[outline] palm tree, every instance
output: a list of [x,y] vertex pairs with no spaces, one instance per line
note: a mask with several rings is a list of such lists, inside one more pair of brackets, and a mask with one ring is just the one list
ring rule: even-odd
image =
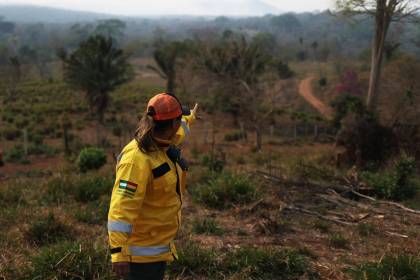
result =
[[109,102],[109,93],[121,85],[129,81],[133,78],[133,71],[131,66],[128,62],[128,57],[124,54],[122,50],[117,48],[113,39],[109,37],[107,38],[101,35],[90,36],[86,41],[81,43],[79,47],[65,60],[65,66],[64,71],[65,81],[71,85],[84,91],[91,111],[95,111],[99,123],[103,124],[104,115]]
[[166,90],[169,93],[174,93],[176,86],[176,68],[177,60],[183,55],[186,48],[185,44],[181,42],[168,42],[170,43],[161,42],[156,48],[153,54],[154,59],[158,67],[155,67],[151,65],[148,65],[148,68],[154,71],[161,77],[167,81]]

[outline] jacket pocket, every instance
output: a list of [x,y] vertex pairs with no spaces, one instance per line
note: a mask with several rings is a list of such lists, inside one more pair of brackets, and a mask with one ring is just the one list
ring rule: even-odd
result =
[[176,176],[172,170],[167,162],[165,162],[159,166],[153,169],[152,168],[153,178],[152,184],[153,186],[153,193],[168,193],[172,191],[175,191],[176,187]]

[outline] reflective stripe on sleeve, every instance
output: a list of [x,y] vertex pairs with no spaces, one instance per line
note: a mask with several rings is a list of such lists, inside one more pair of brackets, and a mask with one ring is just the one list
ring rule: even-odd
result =
[[181,121],[181,125],[185,133],[185,135],[188,135],[190,132],[190,128],[189,130],[188,126],[185,121]]
[[129,246],[130,254],[133,256],[154,256],[169,252],[170,252],[170,247],[168,246],[155,246],[147,247],[133,246]]
[[117,232],[131,233],[132,231],[132,225],[124,222],[116,221],[108,221],[108,231]]

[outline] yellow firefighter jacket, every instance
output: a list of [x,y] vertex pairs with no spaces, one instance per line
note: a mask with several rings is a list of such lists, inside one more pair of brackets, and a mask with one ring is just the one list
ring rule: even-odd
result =
[[[119,156],[116,168],[116,180],[113,188],[108,218],[108,231],[112,262],[127,262],[144,263],[162,261],[171,261],[178,256],[173,242],[181,223],[181,215],[182,197],[185,190],[185,178],[186,172],[182,170],[178,163],[173,162],[166,153],[167,148],[162,148],[158,151],[148,154],[143,153],[138,147],[136,140],[132,140],[123,150]],[[175,137],[175,143],[180,144],[189,133],[189,127],[196,116],[183,116],[180,128]]]

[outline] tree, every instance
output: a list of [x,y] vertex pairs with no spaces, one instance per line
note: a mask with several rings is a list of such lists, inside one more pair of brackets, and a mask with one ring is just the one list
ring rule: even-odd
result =
[[151,66],[153,65],[148,65],[148,68],[154,71],[161,77],[167,81],[166,91],[169,93],[174,93],[176,86],[176,69],[177,61],[184,53],[187,47],[181,42],[159,42],[153,54],[154,59],[158,67]]
[[101,35],[106,37],[110,37],[118,39],[121,39],[124,35],[124,31],[126,27],[126,23],[120,20],[116,19],[108,19],[110,20],[105,20],[99,21],[99,23],[96,27],[94,33],[97,35]]
[[[262,144],[261,130],[264,121],[272,115],[274,104],[266,99],[267,92],[274,91],[265,82],[269,79],[264,77],[270,73],[274,73],[285,78],[289,77],[293,74],[287,66],[280,62],[273,62],[273,58],[269,55],[265,53],[255,44],[249,44],[244,37],[229,41],[222,41],[207,50],[202,58],[201,65],[208,72],[207,76],[213,76],[215,81],[219,84],[216,102],[226,111],[233,114],[235,118],[241,116],[254,126],[256,137],[256,149],[260,151]],[[276,82],[279,76],[276,76]]]
[[67,82],[71,85],[84,91],[90,108],[95,110],[99,123],[103,123],[104,114],[109,102],[109,93],[121,85],[129,81],[133,78],[133,71],[131,66],[128,62],[128,58],[121,49],[116,48],[113,38],[106,38],[100,35],[96,36],[92,36],[86,41],[81,43],[78,49],[75,50],[65,61],[64,75]]
[[385,43],[391,22],[400,22],[415,17],[419,9],[419,1],[415,0],[336,0],[336,6],[339,12],[346,16],[351,16],[361,14],[366,14],[374,18],[374,33],[372,49],[371,64],[369,87],[366,104],[369,111],[375,111],[376,109],[381,73],[381,69],[383,58]]

